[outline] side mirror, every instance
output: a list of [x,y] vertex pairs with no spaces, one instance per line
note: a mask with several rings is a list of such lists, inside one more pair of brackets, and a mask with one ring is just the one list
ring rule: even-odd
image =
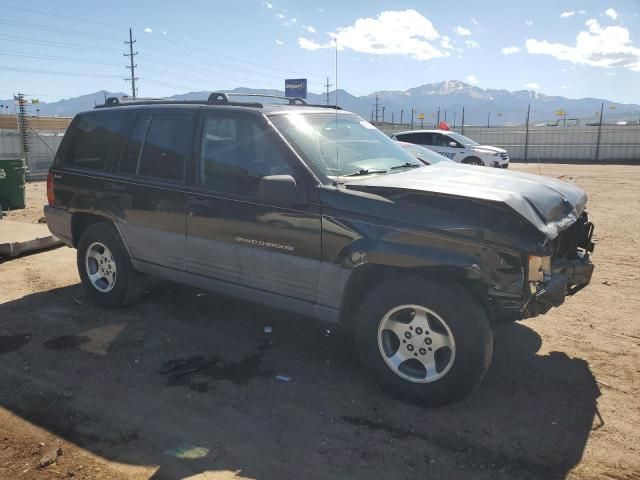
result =
[[452,141],[453,142],[449,142],[448,145],[449,147],[456,148],[458,147],[458,144],[457,143]]
[[266,203],[284,207],[292,207],[296,205],[300,205],[305,203],[303,192],[299,189],[295,180],[291,175],[273,175],[261,177],[258,184],[257,195],[257,199]]

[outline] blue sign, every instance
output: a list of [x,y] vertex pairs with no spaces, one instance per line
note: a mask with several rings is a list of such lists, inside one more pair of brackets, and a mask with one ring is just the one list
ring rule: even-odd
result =
[[285,97],[297,97],[305,99],[307,96],[307,79],[285,79]]

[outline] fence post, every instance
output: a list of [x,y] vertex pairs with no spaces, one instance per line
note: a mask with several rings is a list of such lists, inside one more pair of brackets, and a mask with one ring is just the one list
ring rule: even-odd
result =
[[526,118],[525,142],[524,151],[524,162],[527,163],[528,153],[528,143],[529,133],[530,111],[530,103],[528,106]]
[[593,161],[597,162],[599,158],[599,154],[601,137],[601,132],[603,121],[603,111],[604,103],[601,103],[600,119],[598,128],[596,145],[595,160]]

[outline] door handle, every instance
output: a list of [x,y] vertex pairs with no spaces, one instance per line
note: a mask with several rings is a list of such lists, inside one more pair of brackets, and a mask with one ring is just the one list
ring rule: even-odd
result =
[[105,183],[105,190],[109,192],[120,193],[122,193],[126,191],[126,187],[122,185],[110,182]]

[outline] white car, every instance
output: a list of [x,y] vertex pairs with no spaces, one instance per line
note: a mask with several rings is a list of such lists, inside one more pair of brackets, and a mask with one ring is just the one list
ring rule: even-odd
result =
[[423,146],[440,154],[456,162],[474,165],[481,165],[502,168],[508,168],[509,162],[508,152],[504,149],[492,146],[481,145],[474,141],[462,135],[455,132],[443,130],[415,130],[411,131],[398,132],[391,135],[392,139],[399,141],[411,143]]

